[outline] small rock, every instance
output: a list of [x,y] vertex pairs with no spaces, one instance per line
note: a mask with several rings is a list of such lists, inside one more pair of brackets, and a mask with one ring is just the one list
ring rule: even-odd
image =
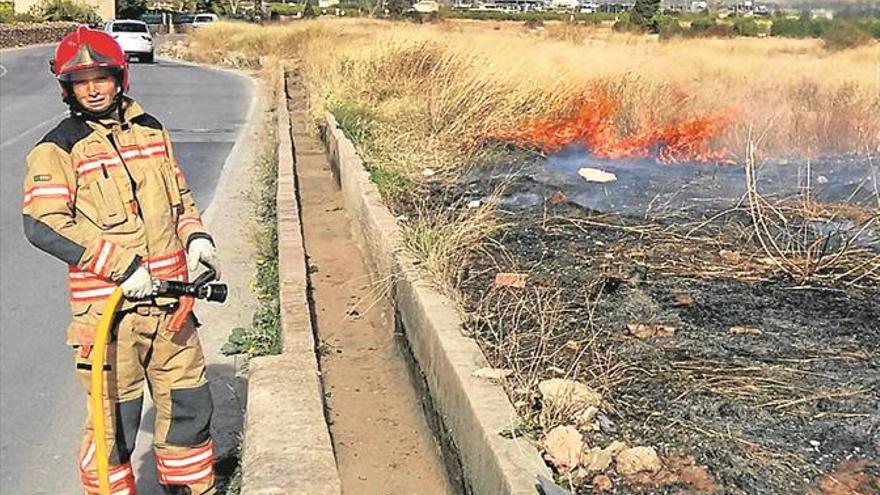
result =
[[674,335],[676,327],[669,325],[650,323],[628,323],[627,328],[631,334],[642,340],[655,337],[670,337]]
[[626,443],[619,441],[614,441],[603,449],[594,448],[587,451],[582,455],[581,464],[589,471],[604,471],[608,469],[612,461],[619,453],[627,448]]
[[694,304],[694,299],[690,294],[682,292],[674,293],[674,306],[689,306]]
[[467,208],[471,209],[475,209],[479,208],[482,204],[483,203],[479,200],[472,200],[467,203]]
[[612,455],[616,457],[617,455],[628,447],[626,443],[621,441],[614,441],[605,449],[612,453]]
[[501,368],[484,367],[477,370],[472,373],[474,377],[492,380],[501,380],[513,374],[513,370]]
[[829,181],[827,177],[823,175],[819,175],[817,178],[817,182],[820,184],[825,184]]
[[494,287],[505,287],[524,288],[526,284],[527,275],[519,273],[497,273],[494,282]]
[[568,202],[567,196],[561,191],[557,191],[546,200],[552,205],[556,205]]
[[596,475],[592,480],[592,490],[596,492],[607,492],[613,489],[613,482],[608,476],[604,474]]
[[700,494],[705,494],[709,495],[718,492],[718,487],[716,481],[706,466],[689,466],[681,469],[678,475],[680,481],[690,486],[693,493]]
[[567,412],[573,414],[582,411],[591,406],[599,409],[602,398],[600,394],[587,385],[573,380],[561,378],[555,378],[541,381],[538,386],[545,409],[557,412]]
[[817,448],[821,445],[821,442],[814,440],[810,440],[809,443],[812,447]]
[[620,452],[616,457],[617,472],[624,476],[632,475],[643,472],[655,473],[660,471],[663,467],[658,455],[653,447],[638,446],[626,449]]
[[600,430],[601,431],[608,434],[616,432],[616,427],[614,423],[607,415],[600,413],[597,417]]
[[603,183],[609,183],[618,180],[615,174],[598,169],[585,167],[578,170],[578,173],[581,177],[590,182]]
[[613,454],[605,449],[593,448],[582,454],[581,463],[588,471],[604,471],[609,468],[613,459]]
[[550,430],[542,441],[542,446],[545,452],[545,459],[549,462],[561,472],[567,472],[578,466],[581,458],[581,454],[583,447],[583,438],[579,431],[573,426],[559,426]]
[[729,334],[750,334],[759,335],[763,334],[762,330],[758,327],[752,326],[733,326],[728,329]]

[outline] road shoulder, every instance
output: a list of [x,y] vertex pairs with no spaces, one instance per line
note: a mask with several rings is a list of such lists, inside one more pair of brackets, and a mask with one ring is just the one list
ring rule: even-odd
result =
[[204,212],[203,219],[208,230],[216,240],[219,258],[222,264],[222,279],[229,287],[229,297],[225,305],[202,303],[195,309],[202,324],[200,337],[204,351],[215,409],[212,421],[212,432],[218,458],[233,453],[239,443],[246,401],[246,383],[240,373],[244,360],[239,356],[225,356],[220,351],[233,328],[250,326],[257,301],[251,282],[254,268],[254,258],[251,234],[253,204],[250,200],[259,146],[259,133],[265,111],[265,98],[260,83],[246,74],[236,72],[240,76],[246,78],[251,84],[251,97],[246,124],[240,131],[235,144],[225,162],[212,202]]

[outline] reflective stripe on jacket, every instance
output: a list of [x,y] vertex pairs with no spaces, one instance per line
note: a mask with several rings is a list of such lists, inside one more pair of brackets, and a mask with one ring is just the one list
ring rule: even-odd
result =
[[[184,250],[192,240],[200,237],[212,240],[205,231],[192,194],[174,156],[170,137],[160,123],[132,100],[125,98],[123,124],[110,120],[89,120],[73,115],[62,121],[39,142],[27,157],[27,173],[24,186],[23,219],[25,235],[33,245],[68,264],[73,321],[68,330],[68,344],[91,344],[95,327],[106,299],[115,287],[142,265],[149,269],[154,278],[185,281],[188,277]],[[141,304],[174,304],[175,299],[151,299],[141,301],[125,301],[123,308]]]

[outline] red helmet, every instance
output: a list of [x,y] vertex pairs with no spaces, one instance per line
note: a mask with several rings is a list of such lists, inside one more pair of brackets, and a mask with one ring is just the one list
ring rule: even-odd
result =
[[67,83],[86,78],[93,77],[97,74],[111,74],[118,77],[123,92],[127,92],[129,88],[127,59],[122,49],[112,37],[102,31],[91,29],[85,26],[81,26],[63,38],[56,49],[54,58],[50,63],[52,71],[62,85],[62,96],[67,97],[69,92]]

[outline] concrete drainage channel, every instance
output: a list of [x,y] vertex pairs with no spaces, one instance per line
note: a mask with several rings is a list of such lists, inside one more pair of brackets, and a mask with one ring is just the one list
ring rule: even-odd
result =
[[474,342],[461,334],[461,321],[451,302],[420,280],[408,256],[402,251],[395,219],[380,198],[354,148],[328,113],[321,127],[321,142],[310,136],[303,91],[295,75],[287,85],[283,77],[278,88],[279,185],[278,198],[279,261],[283,354],[254,360],[249,380],[244,447],[242,493],[246,495],[291,494],[465,494],[496,495],[537,493],[536,476],[551,477],[537,450],[527,440],[503,438],[499,433],[512,427],[517,416],[500,386],[473,376],[473,372],[488,365]]

